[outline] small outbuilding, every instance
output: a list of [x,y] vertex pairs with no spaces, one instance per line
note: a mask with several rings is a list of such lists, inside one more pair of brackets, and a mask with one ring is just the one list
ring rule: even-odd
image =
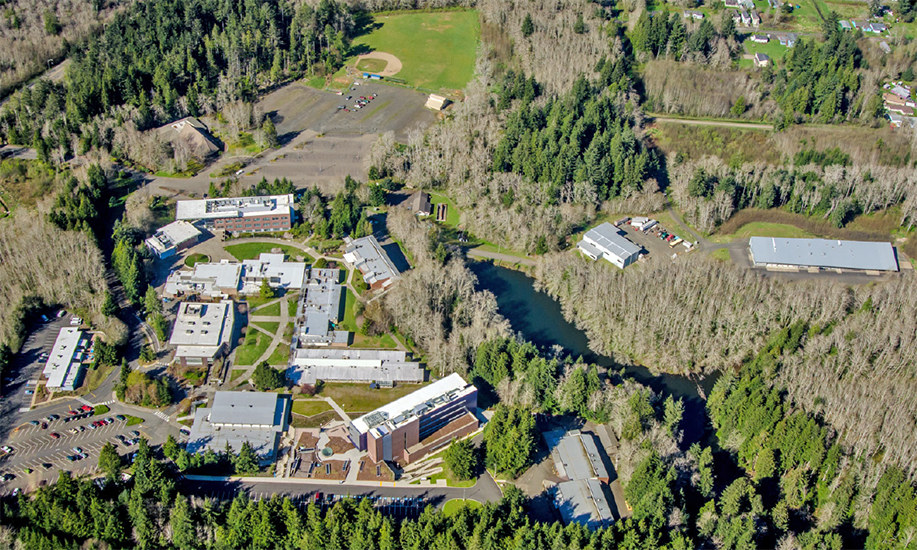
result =
[[430,94],[426,103],[425,102],[425,107],[436,111],[440,111],[444,109],[451,101],[446,98],[436,94]]

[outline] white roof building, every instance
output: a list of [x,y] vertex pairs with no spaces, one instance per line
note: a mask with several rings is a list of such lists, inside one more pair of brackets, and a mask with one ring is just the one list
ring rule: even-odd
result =
[[416,416],[415,410],[431,402],[448,401],[458,400],[467,393],[476,391],[475,387],[467,382],[457,372],[421,388],[352,421],[352,428],[358,433],[366,433],[379,426],[385,425],[389,430],[393,430],[402,424],[411,420]]
[[398,269],[394,266],[386,252],[382,248],[374,236],[370,235],[347,242],[344,255],[344,259],[362,272],[364,281],[373,289],[386,288],[396,279],[400,276]]
[[83,364],[83,350],[84,344],[83,331],[75,327],[66,327],[61,328],[42,373],[47,377],[47,389],[57,391],[74,391],[81,382],[84,369]]
[[231,346],[234,318],[233,301],[225,300],[217,303],[180,302],[169,344],[177,346],[175,360],[181,360],[185,364],[202,364],[216,357]]
[[166,225],[161,228],[152,236],[145,240],[146,245],[154,255],[160,258],[166,258],[175,254],[175,252],[196,242],[201,233],[194,225],[186,221],[180,220]]
[[211,198],[199,200],[190,200],[176,201],[176,220],[201,220],[227,218],[258,217],[275,212],[282,212],[288,214],[292,211],[294,204],[294,194],[283,195],[261,196],[230,198]]
[[449,101],[448,99],[442,96],[435,94],[430,94],[429,98],[425,104],[425,107],[437,111],[444,109],[448,105]]
[[898,271],[898,262],[892,245],[887,242],[870,242],[817,239],[750,237],[749,246],[754,266],[777,267],[807,267],[825,269],[841,269],[875,271]]
[[641,249],[623,236],[625,235],[610,223],[606,222],[586,232],[582,240],[577,245],[587,256],[595,260],[601,257],[622,269],[635,262],[638,258]]
[[243,294],[255,294],[260,290],[263,280],[267,279],[272,288],[295,289],[302,289],[306,278],[306,264],[302,262],[286,262],[284,254],[261,253],[258,259],[241,261],[243,266],[241,284],[239,292]]
[[272,460],[275,456],[281,434],[287,430],[290,405],[290,398],[275,393],[261,392],[241,392],[219,391],[215,393],[212,406],[195,409],[195,417],[187,446],[188,452],[197,453],[211,449],[215,452],[222,452],[228,443],[236,453],[241,449],[243,443],[247,441],[259,456],[263,462]]
[[295,384],[315,384],[316,380],[331,381],[368,382],[399,382],[422,383],[425,378],[424,370],[418,362],[408,361],[407,352],[395,350],[351,349],[299,349],[294,352],[286,377]]
[[283,254],[262,253],[258,259],[245,260],[240,263],[223,260],[218,263],[198,263],[189,271],[176,271],[170,274],[165,285],[165,294],[172,296],[178,296],[186,294],[198,294],[212,298],[224,297],[234,294],[257,294],[260,290],[262,281],[266,278],[272,288],[292,289],[297,290],[303,288],[307,266],[304,262],[286,262]]

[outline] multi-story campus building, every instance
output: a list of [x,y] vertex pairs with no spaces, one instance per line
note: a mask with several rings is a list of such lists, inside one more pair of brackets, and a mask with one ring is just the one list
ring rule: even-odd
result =
[[452,374],[386,405],[353,421],[350,428],[350,438],[357,448],[368,453],[369,458],[375,462],[394,461],[403,465],[410,463],[448,444],[455,438],[460,438],[473,432],[479,427],[475,413],[477,405],[477,389],[466,382],[457,374]]
[[183,366],[210,366],[216,358],[228,353],[231,347],[234,318],[234,307],[232,301],[224,301],[217,303],[180,302],[169,343],[176,346],[175,360]]
[[294,195],[284,195],[262,196],[234,198],[211,198],[200,200],[178,201],[176,207],[176,219],[195,222],[201,221],[207,229],[238,233],[276,232],[289,230],[294,220]]

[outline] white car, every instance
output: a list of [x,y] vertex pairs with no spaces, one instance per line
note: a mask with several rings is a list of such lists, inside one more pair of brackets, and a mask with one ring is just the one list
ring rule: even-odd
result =
[[82,324],[82,319],[78,317],[75,316],[71,318],[70,323],[71,326],[77,326]]
[[2,446],[0,449],[1,450],[5,453],[9,454],[13,452],[13,448],[9,446]]

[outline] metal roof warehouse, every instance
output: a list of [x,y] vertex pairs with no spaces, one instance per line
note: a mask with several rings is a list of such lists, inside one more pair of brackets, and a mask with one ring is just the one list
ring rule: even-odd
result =
[[749,245],[754,265],[759,266],[779,266],[812,267],[835,269],[890,271],[899,271],[894,248],[888,242],[873,242],[788,238],[750,237]]

